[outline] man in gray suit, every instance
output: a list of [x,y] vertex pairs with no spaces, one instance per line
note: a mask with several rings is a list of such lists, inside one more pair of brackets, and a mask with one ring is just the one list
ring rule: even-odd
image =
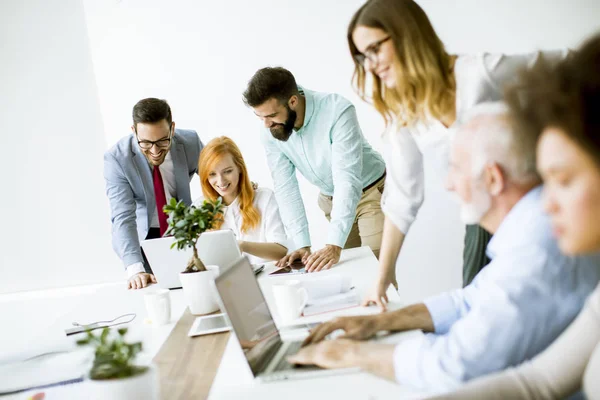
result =
[[157,282],[140,247],[140,241],[162,237],[167,228],[167,216],[162,211],[162,207],[172,198],[183,201],[190,206],[191,200],[189,182],[197,170],[199,155],[203,145],[195,131],[175,129],[170,107],[166,101],[154,98],[140,100],[133,108],[133,134],[123,138],[104,155],[104,174],[111,212],[113,248],[125,265],[128,278],[128,289],[138,289]]

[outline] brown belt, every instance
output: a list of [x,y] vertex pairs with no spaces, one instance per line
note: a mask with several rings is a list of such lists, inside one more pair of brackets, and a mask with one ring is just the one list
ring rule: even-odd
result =
[[363,188],[362,192],[364,193],[370,189],[375,186],[385,178],[386,174],[386,170],[385,169],[381,177],[367,186],[368,187]]

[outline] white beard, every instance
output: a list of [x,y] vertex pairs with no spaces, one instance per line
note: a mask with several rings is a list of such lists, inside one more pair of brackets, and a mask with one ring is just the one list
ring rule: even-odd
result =
[[491,196],[486,191],[474,188],[473,192],[472,201],[468,203],[461,202],[461,210],[460,215],[462,222],[468,225],[478,224],[491,207]]

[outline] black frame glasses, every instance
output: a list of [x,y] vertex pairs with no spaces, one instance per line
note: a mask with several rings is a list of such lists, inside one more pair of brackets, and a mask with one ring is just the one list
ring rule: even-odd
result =
[[386,37],[369,45],[365,50],[364,53],[358,53],[353,56],[355,61],[360,65],[364,67],[367,58],[371,63],[376,64],[378,63],[378,57],[380,49],[383,43],[391,39],[391,35]]
[[139,146],[142,150],[148,150],[152,149],[152,147],[156,145],[159,149],[164,149],[168,148],[171,142],[172,138],[172,128],[170,128],[169,131],[169,136],[168,138],[160,139],[156,141],[152,141],[144,140],[140,141],[138,137],[136,131],[136,136],[137,142]]

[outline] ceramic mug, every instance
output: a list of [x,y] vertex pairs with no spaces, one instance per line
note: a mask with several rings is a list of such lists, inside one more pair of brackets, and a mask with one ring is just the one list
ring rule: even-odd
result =
[[278,313],[283,323],[289,322],[301,316],[303,310],[306,305],[308,298],[308,293],[299,280],[287,280],[280,283],[276,283],[271,286],[275,302],[277,305]]
[[145,303],[148,316],[154,325],[163,325],[169,323],[171,319],[171,310],[170,293],[168,289],[157,289],[159,290],[144,294]]

